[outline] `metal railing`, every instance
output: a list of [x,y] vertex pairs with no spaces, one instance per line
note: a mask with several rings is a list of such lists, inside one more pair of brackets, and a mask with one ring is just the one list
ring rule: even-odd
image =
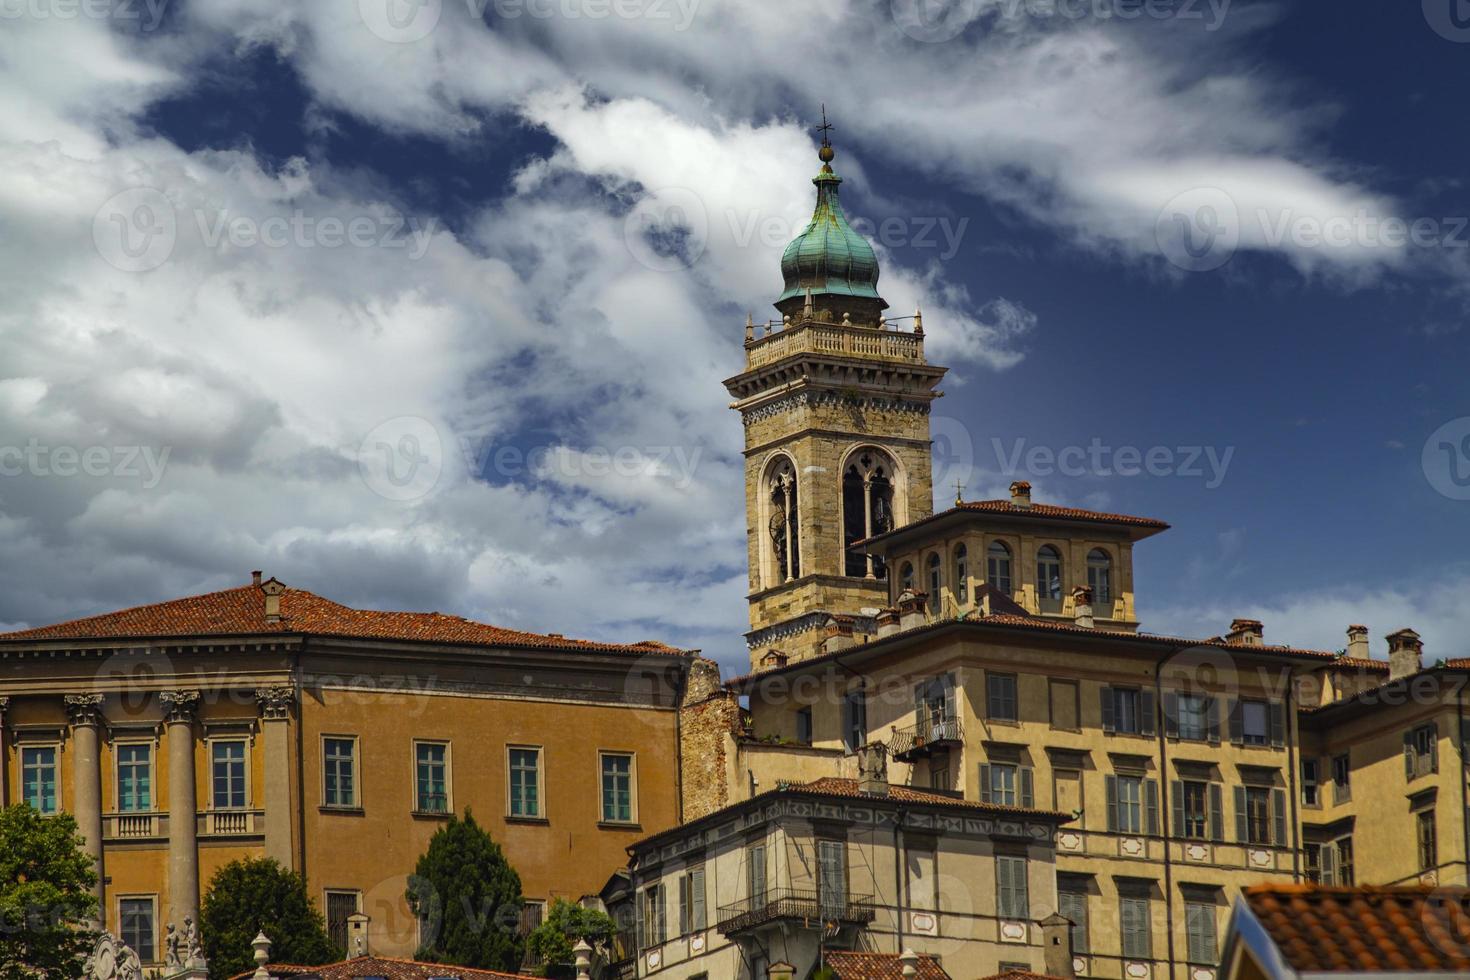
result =
[[911,755],[917,751],[953,742],[959,742],[962,738],[959,720],[955,718],[934,718],[904,729],[892,728],[889,746],[890,755],[896,759]]
[[716,925],[720,932],[727,935],[779,920],[803,920],[814,924],[864,924],[872,922],[875,916],[872,896],[850,894],[845,892],[821,894],[815,889],[780,888],[767,891],[735,903],[719,907]]

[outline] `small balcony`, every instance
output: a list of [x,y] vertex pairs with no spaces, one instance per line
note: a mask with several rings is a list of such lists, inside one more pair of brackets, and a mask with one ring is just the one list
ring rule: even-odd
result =
[[773,923],[798,920],[807,925],[865,925],[872,922],[875,916],[872,897],[843,894],[819,896],[817,889],[770,889],[763,894],[732,904],[719,907],[716,927],[723,935],[730,936]]
[[232,808],[211,810],[200,814],[197,832],[202,836],[256,836],[264,834],[264,810],[238,809]]
[[890,756],[896,761],[910,763],[921,758],[926,758],[937,752],[960,748],[963,744],[960,724],[957,718],[933,718],[917,725],[902,729],[893,727],[889,745]]

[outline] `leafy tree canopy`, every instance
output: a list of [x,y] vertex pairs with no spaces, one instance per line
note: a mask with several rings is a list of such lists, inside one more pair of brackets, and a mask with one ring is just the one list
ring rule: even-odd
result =
[[510,972],[520,969],[526,944],[518,929],[523,900],[520,877],[491,837],[467,810],[463,821],[454,816],[433,835],[408,884],[407,897],[411,911],[420,919],[420,947],[416,955],[421,960]]
[[305,879],[269,858],[236,860],[220,868],[211,879],[201,907],[199,928],[212,979],[220,980],[254,968],[252,941],[259,931],[271,940],[271,961],[313,965],[333,962],[345,954],[329,940],[322,915],[308,895]]
[[79,975],[82,961],[95,943],[96,933],[83,925],[93,921],[99,911],[93,891],[97,882],[94,861],[86,852],[74,818],[66,813],[45,817],[26,803],[0,809],[0,978],[7,980],[61,980]]
[[604,912],[562,899],[555,899],[544,920],[527,938],[527,947],[532,954],[541,960],[544,971],[550,974],[560,973],[554,968],[574,964],[573,946],[581,938],[595,949],[605,949],[615,930],[614,920]]

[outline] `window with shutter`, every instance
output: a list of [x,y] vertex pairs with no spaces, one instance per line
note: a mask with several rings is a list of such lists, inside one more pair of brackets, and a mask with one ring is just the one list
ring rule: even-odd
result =
[[1287,821],[1288,816],[1285,790],[1278,789],[1271,791],[1271,805],[1273,821],[1271,843],[1279,847],[1284,847],[1288,844]]
[[1128,834],[1144,833],[1146,825],[1145,780],[1138,776],[1122,775],[1115,778],[1116,812],[1116,832]]
[[1120,919],[1122,947],[1122,955],[1127,959],[1141,960],[1151,958],[1150,927],[1150,902],[1147,897],[1130,895],[1120,897]]
[[1138,706],[1138,734],[1145,736],[1154,736],[1156,729],[1155,719],[1156,713],[1156,705],[1154,692],[1149,690],[1139,691],[1137,696]]
[[747,867],[747,887],[748,895],[752,902],[752,907],[764,898],[767,892],[766,879],[766,847],[764,843],[750,845],[747,849],[746,859]]
[[1174,832],[1177,837],[1204,841],[1209,835],[1209,824],[1210,810],[1208,797],[1209,785],[1198,780],[1175,781],[1171,788],[1172,804],[1174,815]]
[[846,909],[846,878],[845,859],[846,844],[842,841],[818,841],[819,880],[819,904],[824,918],[836,918]]
[[1115,728],[1113,692],[1110,687],[1102,686],[1099,697],[1101,723],[1104,733],[1113,733]]
[[1027,858],[1015,855],[996,855],[998,891],[998,913],[1000,917],[1011,919],[1029,919],[1029,907],[1027,881]]
[[1286,705],[1282,702],[1274,701],[1269,704],[1269,736],[1270,744],[1274,747],[1283,747],[1285,743],[1286,723]]
[[1336,852],[1336,874],[1339,886],[1350,887],[1355,886],[1355,878],[1352,841],[1351,837],[1342,837],[1335,842]]
[[1034,784],[1033,771],[1031,767],[1020,767],[1018,771],[1020,782],[1020,806],[1024,808],[1034,808]]
[[1159,797],[1157,780],[1149,778],[1143,781],[1144,797],[1144,831],[1151,835],[1157,835],[1160,829],[1159,820]]
[[1225,838],[1223,827],[1224,823],[1223,788],[1219,783],[1210,783],[1209,790],[1210,838],[1217,842],[1223,842]]
[[1213,905],[1200,902],[1187,902],[1185,907],[1188,939],[1188,959],[1192,964],[1215,965],[1218,959],[1217,946],[1217,930],[1215,918],[1215,909]]
[[1107,828],[1109,832],[1118,832],[1120,823],[1118,809],[1118,777],[1108,774],[1105,778],[1107,817]]
[[1058,886],[1058,912],[1072,922],[1071,936],[1074,953],[1085,954],[1089,952],[1088,937],[1088,898],[1085,883],[1061,879]]

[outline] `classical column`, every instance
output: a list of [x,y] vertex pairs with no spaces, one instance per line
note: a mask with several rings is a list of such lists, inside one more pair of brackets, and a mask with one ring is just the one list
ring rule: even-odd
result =
[[169,762],[169,852],[168,859],[169,915],[165,921],[184,934],[186,917],[197,922],[199,899],[194,720],[200,698],[200,691],[161,692],[160,697],[165,713]]
[[294,867],[291,837],[291,787],[289,725],[291,709],[295,701],[295,690],[289,686],[257,689],[256,695],[263,721],[265,855],[290,870]]
[[9,795],[10,778],[7,763],[9,757],[6,742],[6,731],[4,723],[4,718],[9,706],[10,698],[6,696],[0,696],[0,807],[8,806],[10,802]]
[[103,832],[99,734],[103,694],[77,694],[64,696],[64,702],[71,724],[71,764],[74,782],[71,812],[76,820],[87,853],[93,857],[97,880],[94,892],[98,901],[98,925],[106,923],[103,847]]

